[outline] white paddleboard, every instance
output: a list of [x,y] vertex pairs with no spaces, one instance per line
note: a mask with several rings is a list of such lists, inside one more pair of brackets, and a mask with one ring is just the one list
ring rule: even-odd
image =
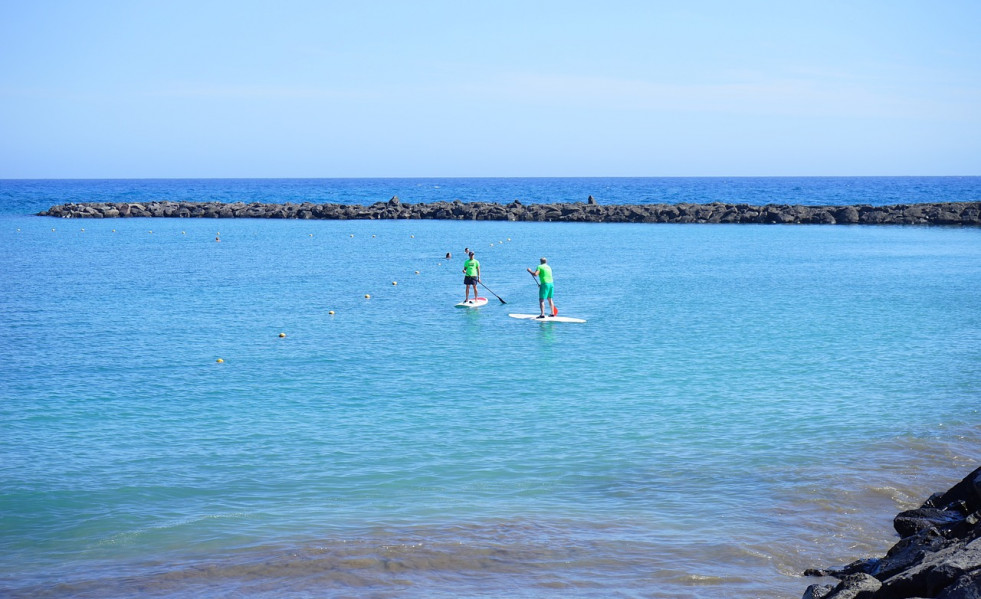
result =
[[464,308],[471,308],[483,306],[487,304],[488,302],[487,298],[482,297],[478,297],[478,298],[459,303],[454,306]]
[[558,322],[581,323],[585,323],[587,320],[562,316],[548,316],[544,318],[540,318],[540,315],[536,314],[520,314],[512,313],[508,316],[518,319],[527,319],[542,322]]

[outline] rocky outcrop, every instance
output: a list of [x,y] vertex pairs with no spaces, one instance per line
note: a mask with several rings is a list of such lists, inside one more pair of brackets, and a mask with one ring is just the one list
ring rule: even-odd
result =
[[804,575],[837,577],[840,581],[837,585],[811,585],[803,595],[804,599],[897,599],[920,598],[955,599],[981,599],[981,467],[945,493],[935,494],[918,509],[901,512],[894,520],[894,527],[901,538],[883,557],[858,561],[839,569],[809,570]]
[[550,222],[717,223],[798,224],[868,224],[981,226],[981,202],[902,204],[886,206],[856,205],[849,206],[755,205],[719,203],[701,204],[600,205],[591,195],[586,202],[525,205],[516,200],[508,204],[481,202],[466,203],[461,201],[412,204],[401,202],[398,197],[370,205],[321,204],[308,203],[296,204],[165,202],[137,203],[85,203],[54,206],[38,215],[71,218],[166,217],[193,218],[262,218],[347,220],[356,219],[405,219],[484,220]]

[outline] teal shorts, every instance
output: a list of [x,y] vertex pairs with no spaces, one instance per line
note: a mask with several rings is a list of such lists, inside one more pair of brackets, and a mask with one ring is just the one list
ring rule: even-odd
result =
[[539,290],[539,298],[542,299],[553,298],[553,283],[541,283]]

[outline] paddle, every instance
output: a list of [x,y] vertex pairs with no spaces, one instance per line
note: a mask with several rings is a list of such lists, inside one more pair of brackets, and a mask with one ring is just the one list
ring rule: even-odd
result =
[[478,281],[481,285],[497,298],[502,304],[506,304],[507,302],[491,290],[485,285],[482,282]]
[[[552,316],[556,316],[558,314],[558,310],[557,305],[556,307],[553,300],[552,304],[553,310]],[[538,280],[536,276],[532,271],[531,275],[540,289],[541,285]]]

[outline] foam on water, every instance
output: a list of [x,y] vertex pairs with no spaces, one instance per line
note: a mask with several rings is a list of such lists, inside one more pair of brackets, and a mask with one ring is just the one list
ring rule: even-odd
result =
[[[322,596],[573,596],[621,594],[698,597],[786,597],[803,592],[802,570],[880,553],[892,542],[891,516],[955,482],[977,463],[981,433],[981,231],[937,228],[592,225],[531,223],[130,220],[71,222],[50,219],[0,218],[0,364],[0,515],[0,589],[13,596]],[[507,312],[537,310],[536,288],[525,270],[545,254],[554,267],[559,314],[587,318],[587,324],[534,324],[507,318]],[[465,311],[453,308],[463,294],[459,256],[466,245],[477,250],[485,283],[508,302]]]

